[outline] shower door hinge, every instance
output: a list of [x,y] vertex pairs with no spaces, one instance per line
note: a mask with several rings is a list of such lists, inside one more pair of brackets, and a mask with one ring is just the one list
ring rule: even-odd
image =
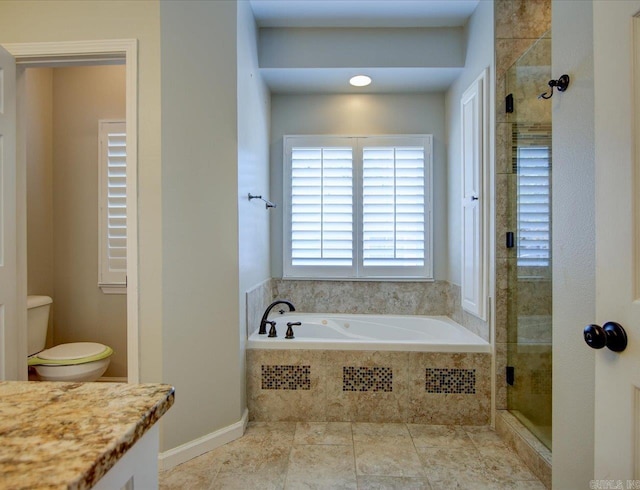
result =
[[506,248],[513,248],[515,245],[515,241],[514,232],[508,231],[510,232],[506,232],[506,237],[505,244]]
[[506,383],[511,386],[513,386],[515,382],[515,368],[512,366],[507,366],[506,369]]
[[508,94],[505,98],[505,112],[508,113],[513,113],[514,111],[514,103],[513,94]]

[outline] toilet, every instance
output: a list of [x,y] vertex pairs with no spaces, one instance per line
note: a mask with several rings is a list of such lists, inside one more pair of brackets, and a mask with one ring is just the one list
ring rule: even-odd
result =
[[47,296],[27,296],[28,318],[27,326],[28,344],[28,365],[34,369],[38,380],[45,381],[95,381],[107,370],[113,350],[109,347],[96,342],[81,342],[61,344],[45,350],[50,308],[53,300]]

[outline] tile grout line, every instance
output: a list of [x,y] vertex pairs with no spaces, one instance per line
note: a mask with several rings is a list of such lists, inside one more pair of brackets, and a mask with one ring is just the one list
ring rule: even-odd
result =
[[430,479],[426,470],[426,465],[421,456],[418,450],[418,446],[416,444],[414,437],[409,428],[409,424],[405,423],[406,428],[409,433],[413,446],[419,461],[424,474],[423,478],[427,480],[430,489],[433,487],[431,477]]
[[214,485],[222,467],[222,461],[219,461],[216,471],[214,473],[210,482],[209,489],[213,489],[214,487]]
[[283,490],[287,488],[287,482],[289,474],[291,459],[291,454],[295,445],[295,440],[296,434],[298,430],[298,426],[299,422],[294,422],[294,431],[289,446],[289,452],[288,452],[286,465],[282,487]]
[[353,426],[353,422],[350,421],[351,442],[353,454],[353,464],[355,480],[356,485],[356,489],[360,490],[360,486],[358,482],[357,460],[356,456],[355,443]]

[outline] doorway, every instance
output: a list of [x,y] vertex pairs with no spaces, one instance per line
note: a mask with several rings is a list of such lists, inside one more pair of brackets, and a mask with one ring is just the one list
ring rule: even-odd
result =
[[[16,58],[17,68],[17,95],[18,115],[17,138],[17,170],[16,185],[19,192],[26,192],[26,128],[24,124],[26,95],[25,73],[27,69],[37,67],[49,67],[90,64],[125,63],[125,77],[127,136],[127,177],[126,188],[128,196],[137,196],[137,40],[106,40],[102,41],[4,44],[4,48]],[[128,382],[134,383],[139,381],[138,332],[138,280],[137,199],[128,199],[126,212],[127,222],[127,251],[126,280],[127,284],[126,307],[126,377]],[[27,274],[26,199],[18,199],[16,209],[18,234],[17,239],[18,255],[25,258],[18,261],[18,309],[19,313],[14,332],[5,333],[5,338],[16,339],[15,352],[25,351],[25,356],[18,356],[18,380],[26,376],[26,312]]]
[[[127,381],[126,213],[126,140],[124,136],[117,138],[99,129],[109,121],[112,127],[116,121],[124,122],[126,107],[125,60],[112,64],[83,64],[79,66],[65,66],[61,62],[52,67],[26,68],[25,73],[26,95],[27,231],[27,294],[53,297],[47,347],[72,342],[99,342],[114,349],[104,380]],[[102,279],[105,266],[110,275]]]

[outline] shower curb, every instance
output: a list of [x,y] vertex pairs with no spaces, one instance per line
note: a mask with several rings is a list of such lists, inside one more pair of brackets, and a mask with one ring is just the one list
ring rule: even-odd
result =
[[547,489],[551,489],[552,479],[552,453],[534,436],[528,430],[518,419],[506,410],[497,410],[495,427],[496,431],[508,446],[512,447],[523,461],[536,477],[538,477]]

